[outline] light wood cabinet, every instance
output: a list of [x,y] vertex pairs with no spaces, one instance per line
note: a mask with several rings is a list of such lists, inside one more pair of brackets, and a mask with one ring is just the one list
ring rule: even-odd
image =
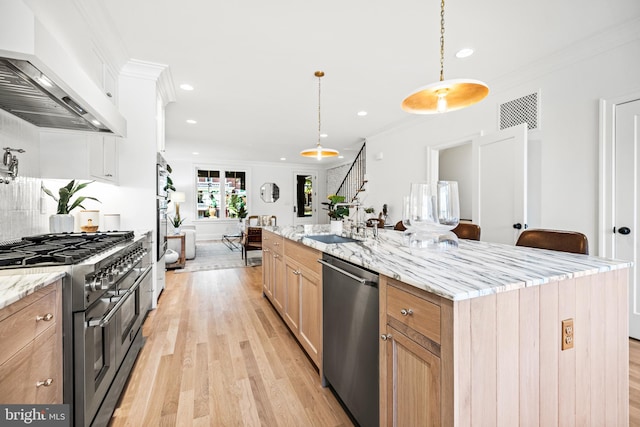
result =
[[427,426],[441,426],[441,314],[440,299],[391,279],[382,276],[380,286],[381,339],[380,343],[380,410],[381,425],[394,426],[414,425]]
[[263,230],[262,235],[263,257],[262,263],[263,273],[263,292],[275,306],[278,311],[282,314],[284,308],[285,294],[284,283],[283,238],[267,230]]
[[321,369],[321,329],[322,297],[322,274],[320,265],[317,261],[321,256],[321,252],[277,235],[263,229],[263,294],[267,296],[314,363]]
[[0,404],[49,404],[62,403],[62,357],[61,280],[57,282],[39,290],[11,305],[0,310],[0,335],[3,344],[0,348]]

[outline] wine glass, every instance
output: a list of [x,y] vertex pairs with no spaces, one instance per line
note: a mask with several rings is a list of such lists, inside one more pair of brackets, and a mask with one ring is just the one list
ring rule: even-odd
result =
[[421,183],[411,183],[408,209],[409,209],[408,219],[411,227],[421,230],[434,230],[438,224],[437,205],[437,186],[429,183],[421,182]]
[[445,231],[451,230],[457,226],[459,222],[460,214],[458,183],[455,181],[438,181],[437,186],[437,208],[438,228]]

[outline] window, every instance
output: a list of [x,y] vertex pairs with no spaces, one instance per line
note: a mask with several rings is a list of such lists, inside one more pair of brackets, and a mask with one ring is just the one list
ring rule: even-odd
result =
[[199,219],[208,218],[238,218],[246,215],[247,209],[246,180],[246,171],[214,170],[197,169],[197,176],[196,190],[197,198],[197,216]]

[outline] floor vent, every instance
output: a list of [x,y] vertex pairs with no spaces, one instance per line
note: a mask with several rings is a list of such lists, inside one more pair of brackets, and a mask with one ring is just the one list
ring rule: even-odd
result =
[[528,130],[538,129],[539,125],[539,116],[538,112],[539,100],[539,96],[537,92],[500,104],[499,111],[499,118],[500,130],[515,126],[523,123],[527,123]]

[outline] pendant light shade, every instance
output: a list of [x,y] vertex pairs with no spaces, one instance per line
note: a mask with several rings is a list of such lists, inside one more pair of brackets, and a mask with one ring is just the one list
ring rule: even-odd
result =
[[320,142],[321,134],[321,106],[320,102],[321,98],[321,79],[324,75],[324,71],[317,71],[313,74],[318,78],[318,138],[316,147],[307,149],[300,152],[300,155],[304,157],[314,157],[318,160],[321,160],[322,158],[338,156],[339,152],[333,149],[322,147]]
[[441,0],[440,75],[440,81],[427,85],[416,90],[404,99],[402,103],[402,109],[410,113],[417,114],[432,114],[458,110],[472,105],[484,99],[489,94],[489,89],[487,85],[481,81],[470,79],[460,79],[444,80],[444,0]]

